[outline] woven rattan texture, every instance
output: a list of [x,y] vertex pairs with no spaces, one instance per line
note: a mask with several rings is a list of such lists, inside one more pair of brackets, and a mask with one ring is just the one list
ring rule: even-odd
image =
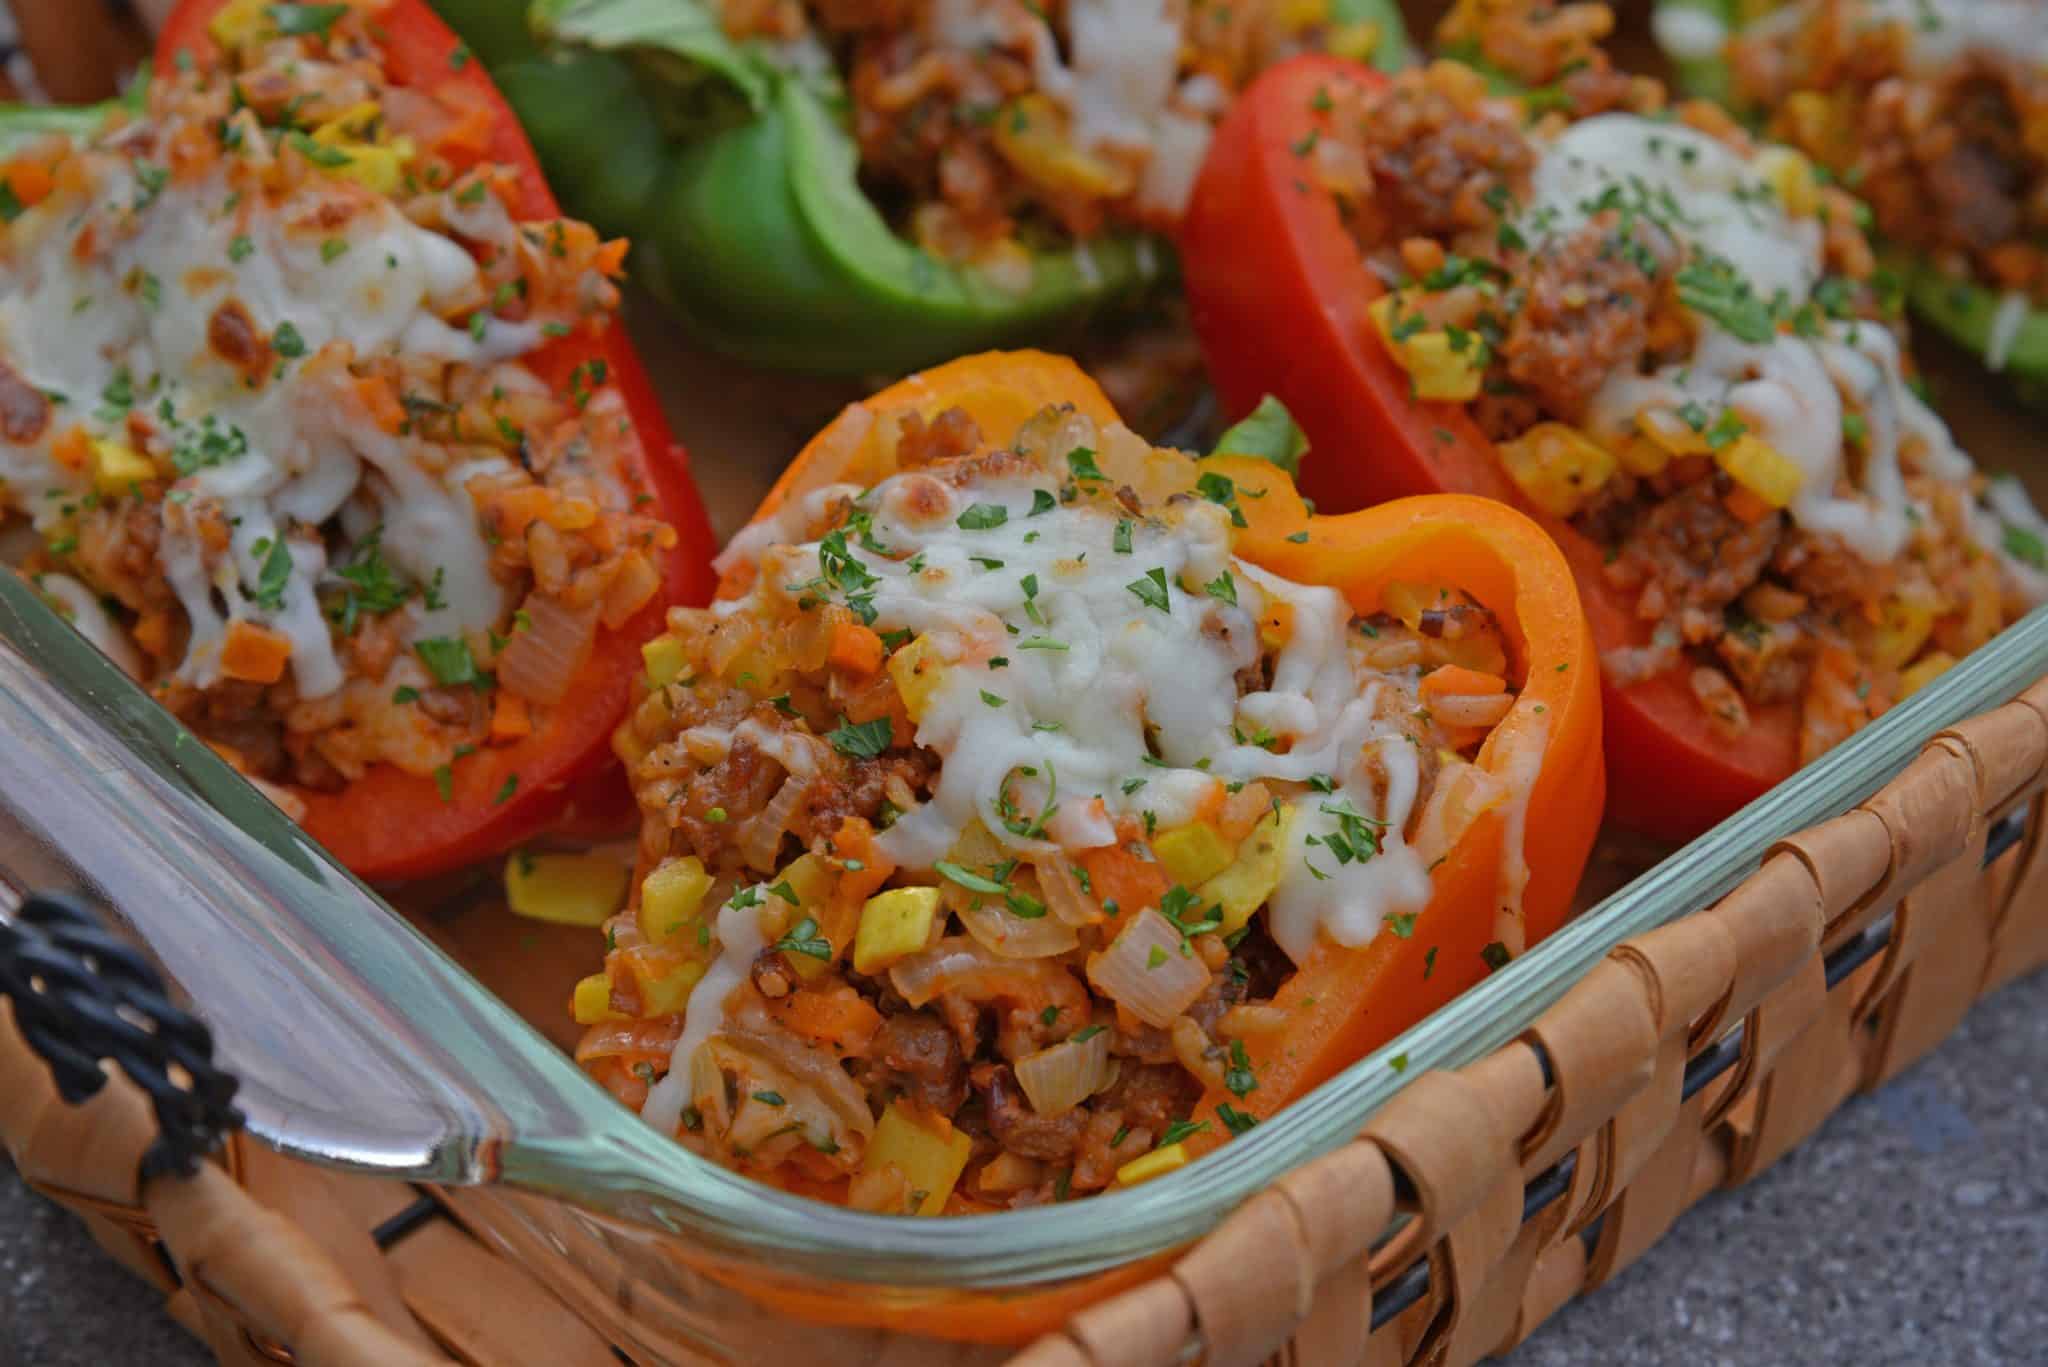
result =
[[[1986,832],[2048,782],[2048,680],[2013,703],[1945,732],[1870,802],[1778,845],[1757,872],[1720,902],[1620,946],[1514,1043],[1467,1068],[1418,1076],[1357,1140],[1282,1177],[1159,1276],[1088,1310],[1014,1358],[1015,1367],[1173,1367],[1198,1348],[1206,1364],[1459,1364],[1512,1347],[1567,1300],[1625,1268],[1706,1192],[1749,1179],[1798,1143],[1847,1097],[1892,1077],[1949,1033],[1977,997],[2048,960],[2048,803],[2033,804],[2013,846],[1986,865]],[[231,1364],[293,1360],[321,1367],[456,1360],[491,1364],[601,1364],[609,1349],[523,1271],[443,1220],[381,1248],[370,1231],[407,1222],[410,1188],[314,1172],[242,1143],[194,1180],[137,1177],[152,1125],[140,1093],[118,1078],[84,1108],[67,1108],[0,1008],[0,1138],[33,1185],[78,1212],[103,1244],[166,1294],[170,1312]],[[1421,1257],[1429,1268],[1427,1293],[1373,1330],[1372,1296]],[[1829,987],[1824,956],[1882,922],[1886,948]],[[1688,1096],[1686,1063],[1735,1035],[1735,1064]],[[1563,1191],[1524,1220],[1526,1184],[1546,1172]],[[1413,1217],[1395,1239],[1375,1249],[1398,1212]]]

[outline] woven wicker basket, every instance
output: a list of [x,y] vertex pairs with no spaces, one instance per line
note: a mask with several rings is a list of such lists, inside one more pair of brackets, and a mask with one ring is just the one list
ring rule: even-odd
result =
[[[2048,961],[2048,802],[2029,803],[2048,783],[2048,679],[2016,700],[1940,734],[1878,794],[1852,811],[1780,843],[1748,879],[1717,903],[1620,945],[1512,1043],[1461,1069],[1420,1074],[1348,1144],[1285,1175],[1157,1275],[1088,1310],[1013,1360],[1034,1367],[1166,1367],[1177,1363],[1466,1363],[1517,1344],[1560,1305],[1625,1268],[1705,1193],[1748,1180],[1799,1142],[1850,1095],[1888,1080],[1947,1036],[1978,997]],[[195,1179],[139,1177],[156,1125],[141,1093],[118,1077],[86,1107],[67,1108],[0,1004],[0,1139],[30,1185],[76,1212],[102,1246],[164,1294],[169,1312],[230,1364],[293,1361],[324,1367],[445,1361],[556,1366],[617,1361],[600,1325],[634,1312],[608,1287],[546,1285],[463,1224],[504,1237],[484,1195],[338,1175],[293,1163],[238,1138]],[[140,47],[80,4],[44,40],[46,87],[83,97]],[[794,432],[838,396],[720,374],[697,391],[769,410]],[[738,463],[705,481],[717,510],[737,519],[759,492]],[[456,925],[441,936],[485,980],[502,945]],[[539,1020],[560,1000],[559,984],[506,980]],[[13,0],[49,19],[40,0]]]

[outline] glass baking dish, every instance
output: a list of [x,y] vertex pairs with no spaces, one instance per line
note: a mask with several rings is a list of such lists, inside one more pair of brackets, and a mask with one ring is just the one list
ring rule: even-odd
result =
[[[1815,765],[1599,902],[1550,940],[1246,1136],[1188,1168],[1143,1186],[1064,1206],[937,1222],[878,1217],[789,1196],[699,1159],[656,1135],[583,1075],[564,1050],[566,986],[592,959],[589,935],[515,920],[491,903],[487,877],[399,889],[400,915],[337,867],[283,816],[57,618],[21,580],[4,573],[0,585],[0,868],[15,889],[84,886],[148,947],[190,1004],[212,1024],[255,1134],[290,1155],[439,1184],[469,1226],[527,1264],[605,1332],[650,1360],[752,1360],[801,1352],[818,1362],[999,1360],[1007,1348],[947,1342],[942,1335],[1025,1340],[1086,1302],[1143,1276],[1284,1170],[1345,1141],[1407,1081],[1432,1068],[1463,1064],[1511,1039],[1619,941],[1707,904],[1753,869],[1772,842],[1867,797],[1945,726],[2005,701],[2048,671],[2048,609],[2034,614]],[[2024,446],[1978,441],[1980,460]]]

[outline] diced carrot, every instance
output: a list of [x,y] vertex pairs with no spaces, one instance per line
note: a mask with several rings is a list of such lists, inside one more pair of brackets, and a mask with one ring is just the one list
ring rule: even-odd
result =
[[44,163],[30,159],[20,159],[6,164],[0,171],[0,176],[19,204],[25,207],[32,206],[40,202],[50,194],[53,188],[53,181],[49,169]]
[[527,528],[547,514],[553,504],[553,494],[547,487],[535,484],[510,489],[496,495],[492,501],[493,508],[501,522],[500,533],[508,537],[523,537]]
[[385,377],[375,375],[356,378],[354,387],[358,399],[381,430],[394,435],[401,431],[406,421],[404,408],[399,402],[392,384]]
[[493,126],[493,112],[489,104],[478,97],[476,93],[460,86],[452,86],[437,92],[438,101],[454,115],[448,124],[436,134],[432,142],[432,150],[460,165],[467,166],[478,160],[489,147]]
[[864,1056],[883,1020],[878,1011],[850,987],[842,984],[826,990],[802,989],[770,1003],[771,1014],[796,1035],[829,1045],[844,1058]]
[[291,654],[291,641],[281,633],[245,620],[230,623],[222,649],[221,668],[228,677],[268,685],[280,680]]
[[627,239],[617,238],[604,243],[598,250],[593,261],[595,268],[601,273],[609,277],[622,275],[629,244]]
[[1497,694],[1506,690],[1506,681],[1499,676],[1458,665],[1447,664],[1437,668],[1421,680],[1419,691],[1423,698],[1455,696],[1479,696]]
[[834,632],[828,655],[829,663],[861,677],[872,675],[881,668],[884,656],[884,647],[879,635],[867,626],[851,621],[840,623]]
[[167,657],[172,651],[173,617],[167,610],[153,610],[144,613],[137,621],[131,631],[132,638],[146,653],[157,658]]
[[864,902],[893,874],[897,866],[876,845],[874,828],[863,818],[850,817],[843,820],[832,838],[832,855],[840,869],[820,918],[820,933],[832,944],[836,955],[847,950],[853,942]]
[[1121,844],[1083,851],[1077,859],[1088,874],[1090,892],[1107,910],[1114,903],[1119,917],[1132,916],[1145,907],[1156,907],[1170,883],[1158,863],[1140,857]]
[[91,461],[91,439],[83,425],[73,425],[57,436],[51,446],[51,457],[68,470],[84,471]]
[[1764,499],[1744,486],[1736,485],[1724,497],[1724,503],[1729,512],[1745,524],[1755,525],[1776,510]]
[[533,727],[526,699],[501,687],[495,693],[495,701],[489,737],[493,743],[502,744],[528,736],[532,733]]

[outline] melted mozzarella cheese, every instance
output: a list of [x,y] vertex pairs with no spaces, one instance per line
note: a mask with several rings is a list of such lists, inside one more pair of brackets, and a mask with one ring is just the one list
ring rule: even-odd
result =
[[642,1117],[664,1135],[674,1135],[692,1096],[693,1077],[692,1064],[698,1051],[724,1024],[726,999],[748,977],[755,959],[770,942],[763,920],[768,894],[764,885],[751,889],[753,901],[745,906],[729,903],[719,911],[715,931],[721,952],[691,990],[685,1005],[685,1026],[671,1053],[668,1073],[651,1087],[641,1110]]
[[[1974,469],[1941,422],[1910,390],[1895,337],[1877,323],[1824,321],[1808,335],[1781,332],[1764,343],[1746,343],[1698,312],[1699,340],[1693,354],[1652,374],[1617,373],[1596,393],[1587,419],[1593,431],[1625,435],[1643,411],[1735,413],[1746,428],[1800,468],[1803,483],[1787,511],[1804,528],[1833,535],[1873,564],[1893,560],[1904,550],[1912,533],[1904,479],[1914,472],[1951,480],[1967,478]],[[1545,149],[1536,173],[1536,204],[1524,220],[1534,240],[1568,233],[1619,196],[1624,205],[1642,206],[1645,233],[1660,234],[1687,259],[1720,259],[1762,299],[1809,300],[1823,276],[1820,224],[1786,215],[1751,164],[1723,143],[1691,130],[1630,115],[1604,115],[1571,126]],[[1851,461],[1843,421],[1852,408],[1865,423],[1861,460]]]
[[[1046,475],[990,480],[963,491],[916,471],[887,480],[866,497],[873,541],[901,558],[869,556],[876,629],[920,632],[948,664],[923,707],[916,742],[945,756],[933,793],[878,837],[883,851],[904,868],[929,869],[977,822],[1020,858],[1114,843],[1117,818],[1143,819],[1164,830],[1195,820],[1220,781],[1329,779],[1335,791],[1305,805],[1295,827],[1294,867],[1273,900],[1273,935],[1289,954],[1306,958],[1320,933],[1346,946],[1369,941],[1387,915],[1419,910],[1431,892],[1427,872],[1401,837],[1420,779],[1413,743],[1390,718],[1416,706],[1412,695],[1361,669],[1347,641],[1350,606],[1334,589],[1290,583],[1231,557],[1228,514],[1211,502],[1176,503],[1159,519],[1128,520],[1129,552],[1117,551],[1119,516],[1098,504],[1032,513],[1057,486]],[[1270,687],[1239,696],[1236,675],[1261,659],[1256,615],[1269,597],[1292,605],[1294,633],[1275,659]],[[1336,831],[1345,810],[1384,824],[1378,856],[1341,864],[1307,841]],[[807,577],[819,562],[817,543],[763,558],[763,576]],[[1287,742],[1283,754],[1248,741],[1262,729]],[[1202,591],[1228,574],[1235,604]],[[1042,833],[1029,819],[1052,805]]]
[[1619,199],[1620,206],[1641,208],[1644,233],[1674,233],[1698,250],[1726,260],[1767,300],[1781,290],[1792,299],[1805,300],[1821,278],[1822,227],[1815,219],[1792,220],[1777,205],[1764,180],[1751,163],[1721,141],[1684,126],[1626,114],[1605,114],[1571,124],[1543,149],[1534,177],[1533,202],[1521,225],[1531,242],[1565,236]]
[[[93,436],[126,441],[125,406],[106,397],[124,390],[174,445],[194,453],[167,509],[160,551],[163,571],[192,624],[189,647],[174,676],[201,688],[216,682],[227,626],[239,618],[258,622],[289,637],[295,685],[308,699],[333,692],[344,678],[315,594],[330,564],[318,538],[285,536],[290,567],[280,587],[270,547],[292,522],[314,528],[359,503],[376,511],[343,520],[361,537],[380,524],[386,558],[415,583],[439,582],[438,607],[410,606],[411,639],[489,629],[509,610],[463,481],[504,464],[488,459],[444,469],[415,438],[387,435],[336,372],[307,378],[297,358],[339,341],[360,357],[391,353],[478,366],[525,352],[540,342],[540,323],[490,323],[479,334],[444,323],[441,312],[482,298],[477,264],[458,242],[414,224],[392,204],[347,182],[315,178],[278,203],[235,193],[232,169],[144,196],[130,159],[103,154],[87,157],[95,182],[83,217],[76,202],[52,200],[16,222],[0,277],[0,351],[24,378],[63,401],[50,430],[28,447],[0,443],[0,478],[27,489],[84,493],[84,476],[52,459],[52,440],[81,419]],[[214,349],[208,331],[218,309],[234,305],[285,354],[258,387]],[[199,526],[175,505],[196,499],[216,500],[232,532],[227,556],[208,553]],[[63,499],[26,498],[42,530],[60,519]],[[92,223],[102,249],[81,256],[71,249],[81,216]]]

